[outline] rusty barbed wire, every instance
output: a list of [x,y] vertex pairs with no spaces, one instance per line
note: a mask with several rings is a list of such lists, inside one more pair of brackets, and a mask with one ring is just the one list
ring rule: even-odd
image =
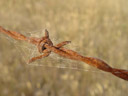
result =
[[69,59],[81,61],[86,63],[87,64],[97,68],[103,71],[108,72],[116,76],[125,80],[128,80],[128,71],[126,70],[113,68],[110,66],[105,62],[104,61],[97,58],[91,57],[87,57],[83,56],[72,50],[70,50],[62,47],[65,45],[69,44],[72,41],[65,41],[58,44],[54,46],[52,42],[49,37],[49,33],[46,29],[45,32],[45,36],[40,38],[32,37],[27,37],[17,32],[13,31],[11,31],[7,30],[0,26],[0,32],[4,33],[17,40],[22,40],[33,44],[37,46],[39,52],[44,54],[39,56],[31,58],[28,62],[29,63],[34,62],[35,60],[43,58],[48,56],[53,52],[59,55]]

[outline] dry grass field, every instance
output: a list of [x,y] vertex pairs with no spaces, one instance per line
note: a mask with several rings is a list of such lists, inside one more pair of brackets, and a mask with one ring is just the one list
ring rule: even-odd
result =
[[[38,37],[45,35],[40,31],[46,28],[49,30],[51,39],[53,40],[56,45],[59,42],[67,40],[71,40],[73,42],[69,45],[65,46],[78,52],[85,56],[89,56],[96,57],[100,58],[104,60],[113,67],[123,69],[128,69],[128,0],[62,0],[0,0],[0,25],[7,29],[12,30],[19,32],[28,36],[34,34]],[[29,55],[25,48],[33,49],[28,44],[24,45],[21,41],[14,42],[16,41],[11,38],[8,39],[8,36],[0,33],[0,92],[0,96],[128,96],[128,82],[114,76],[91,67],[86,64],[75,61],[67,60],[69,59],[62,58],[54,54],[47,58],[40,60],[36,61],[37,64],[53,65],[58,64],[63,64],[61,65],[70,64],[80,64],[84,66],[83,70],[79,70],[80,68],[77,70],[73,70],[69,68],[61,68],[41,66],[32,66],[26,64],[27,56]]]

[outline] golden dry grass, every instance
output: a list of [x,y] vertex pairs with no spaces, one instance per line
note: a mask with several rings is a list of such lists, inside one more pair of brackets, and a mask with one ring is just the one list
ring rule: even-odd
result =
[[[39,36],[43,36],[43,33],[36,31],[35,30],[47,28],[50,32],[52,41],[55,38],[55,43],[66,40],[71,40],[72,44],[67,48],[71,48],[77,51],[86,56],[92,56],[101,58],[108,62],[112,66],[117,68],[128,69],[128,51],[127,53],[128,45],[128,10],[127,12],[128,4],[128,0],[63,0],[65,1],[57,0],[0,0],[0,25],[6,28],[11,30],[15,30],[23,34],[27,34],[33,31]],[[46,67],[28,66],[23,59],[24,55],[20,55],[20,51],[16,50],[15,44],[18,45],[18,43],[14,43],[7,39],[5,35],[0,34],[0,92],[0,96],[127,96],[128,92],[128,82],[113,76],[107,73],[103,73],[97,69],[95,72],[92,71],[96,69],[89,66],[85,66],[85,70],[89,69],[91,71],[82,71],[66,69],[50,68]],[[77,63],[79,62],[74,62],[60,58],[60,60],[55,57],[54,58],[42,59],[42,63],[51,64],[55,63],[57,64],[64,63],[62,64],[69,63],[67,64]]]

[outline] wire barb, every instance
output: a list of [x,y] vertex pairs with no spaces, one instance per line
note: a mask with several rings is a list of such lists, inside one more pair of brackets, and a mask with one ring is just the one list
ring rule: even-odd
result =
[[86,63],[87,64],[97,68],[103,71],[108,72],[118,77],[128,81],[128,71],[126,70],[113,68],[110,66],[105,62],[104,61],[97,58],[91,57],[87,57],[83,56],[72,50],[70,50],[62,47],[70,43],[72,41],[65,41],[58,44],[54,46],[52,42],[49,37],[49,33],[46,28],[45,31],[45,36],[40,38],[32,37],[27,37],[17,32],[11,31],[9,31],[0,26],[0,32],[4,33],[17,40],[23,40],[33,44],[37,46],[39,52],[44,54],[42,54],[42,55],[34,57],[33,58],[29,60],[29,63],[36,61],[35,60],[43,58],[48,56],[53,52],[59,55],[69,59],[81,61]]

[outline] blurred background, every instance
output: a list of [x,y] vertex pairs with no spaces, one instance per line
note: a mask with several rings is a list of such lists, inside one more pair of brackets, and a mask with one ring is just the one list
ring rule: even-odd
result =
[[[73,42],[69,45],[65,46],[78,52],[85,56],[89,56],[96,57],[100,58],[106,61],[112,67],[124,69],[128,69],[128,17],[128,0],[62,0],[0,0],[0,25],[7,29],[16,31],[23,34],[29,36],[32,34],[36,34],[37,37],[44,36],[43,32],[41,30],[45,28],[49,30],[51,39],[56,43],[67,40],[71,40]],[[62,63],[63,65],[68,64],[75,64],[79,63],[85,65],[83,70],[73,70],[69,68],[61,68],[41,66],[29,66],[23,58],[27,58],[25,54],[20,54],[23,53],[20,48],[28,47],[19,42],[11,42],[12,38],[8,39],[7,40],[8,36],[0,33],[0,92],[0,96],[127,96],[128,92],[128,82],[114,76],[91,67],[86,64],[75,61],[71,61],[65,58],[61,58],[57,55],[53,55],[45,59],[41,59],[40,61],[36,61],[36,63],[41,62],[46,64],[58,64]],[[20,45],[20,47],[16,46]]]

